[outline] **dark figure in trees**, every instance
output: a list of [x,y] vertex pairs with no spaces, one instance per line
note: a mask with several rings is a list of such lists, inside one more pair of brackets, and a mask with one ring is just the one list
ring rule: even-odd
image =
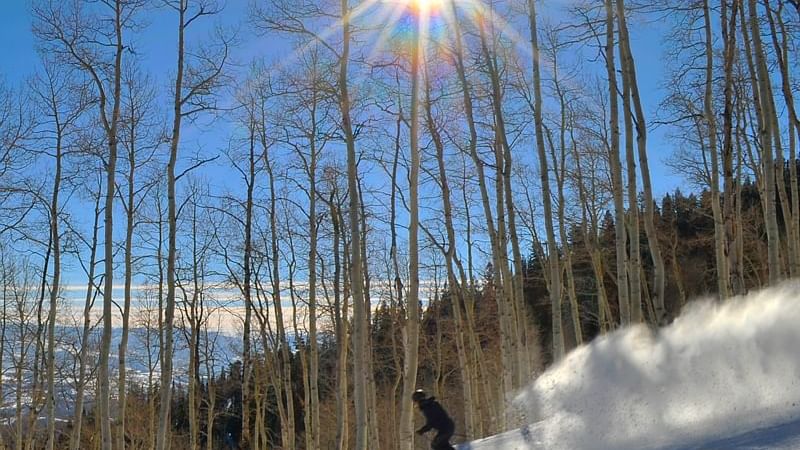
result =
[[431,442],[431,450],[454,450],[449,441],[454,433],[454,423],[442,406],[436,401],[434,397],[430,397],[421,389],[414,392],[412,399],[420,410],[426,419],[426,424],[417,431],[417,434],[421,435],[433,429],[437,431],[437,433]]

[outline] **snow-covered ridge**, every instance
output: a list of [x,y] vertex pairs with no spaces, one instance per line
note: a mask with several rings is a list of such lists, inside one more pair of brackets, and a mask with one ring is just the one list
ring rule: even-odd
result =
[[[543,374],[518,396],[517,403],[529,419],[538,422],[519,431],[474,443],[469,449],[587,449],[722,448],[715,444],[754,430],[775,428],[776,424],[792,423],[800,416],[800,282],[792,282],[723,302],[701,301],[691,303],[680,317],[667,327],[654,332],[642,325],[619,330],[573,351],[558,364]],[[789,439],[799,445],[800,440]]]

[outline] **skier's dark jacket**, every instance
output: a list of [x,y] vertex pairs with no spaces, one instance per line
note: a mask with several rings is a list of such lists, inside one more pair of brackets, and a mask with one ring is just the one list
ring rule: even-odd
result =
[[434,397],[430,397],[420,401],[418,405],[422,413],[426,417],[426,422],[424,426],[417,431],[421,434],[425,433],[432,429],[435,429],[440,432],[452,432],[454,429],[454,422],[449,416],[440,404],[436,401]]

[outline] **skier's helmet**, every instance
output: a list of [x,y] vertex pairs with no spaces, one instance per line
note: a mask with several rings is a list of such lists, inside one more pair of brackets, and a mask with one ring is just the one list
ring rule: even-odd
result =
[[412,400],[415,402],[419,402],[424,400],[428,397],[424,390],[420,389],[417,389],[412,395]]

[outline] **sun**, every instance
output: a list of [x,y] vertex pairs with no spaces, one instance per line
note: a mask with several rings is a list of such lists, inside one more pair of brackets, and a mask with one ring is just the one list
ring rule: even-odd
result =
[[424,47],[429,44],[431,38],[438,40],[439,36],[432,36],[432,30],[442,30],[448,20],[444,17],[449,14],[449,8],[456,3],[465,0],[366,0],[361,3],[359,16],[363,17],[366,22],[372,24],[365,27],[380,30],[371,43],[372,51],[366,58],[381,58],[382,53],[387,51],[391,54],[410,58],[412,48],[420,45]]
[[429,14],[435,12],[441,11],[445,7],[447,0],[406,0],[409,8],[420,13],[425,13]]

